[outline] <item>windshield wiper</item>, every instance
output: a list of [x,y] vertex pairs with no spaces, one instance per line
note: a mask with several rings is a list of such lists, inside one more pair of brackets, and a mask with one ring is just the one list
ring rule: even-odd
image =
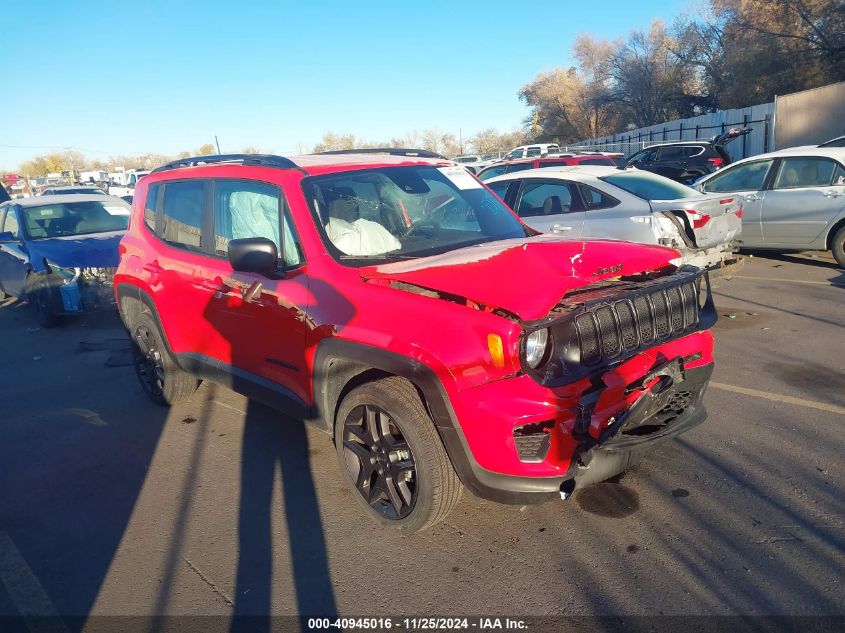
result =
[[420,256],[415,255],[411,255],[391,253],[383,253],[385,254],[371,255],[349,255],[343,254],[338,257],[342,260],[359,261],[397,261],[414,259]]

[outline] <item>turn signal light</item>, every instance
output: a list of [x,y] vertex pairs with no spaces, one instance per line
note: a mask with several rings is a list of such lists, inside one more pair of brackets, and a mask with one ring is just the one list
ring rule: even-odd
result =
[[493,366],[497,368],[504,368],[504,351],[502,339],[498,334],[488,334],[487,339],[488,348],[492,361]]

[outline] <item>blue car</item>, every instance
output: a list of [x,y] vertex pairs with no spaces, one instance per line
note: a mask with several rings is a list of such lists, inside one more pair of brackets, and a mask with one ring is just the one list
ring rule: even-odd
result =
[[118,245],[128,226],[130,206],[119,198],[103,195],[65,195],[11,200],[0,205],[0,300],[8,295],[27,300],[34,310],[37,321],[43,328],[55,325],[62,316],[82,313],[113,305],[112,279],[119,260]]

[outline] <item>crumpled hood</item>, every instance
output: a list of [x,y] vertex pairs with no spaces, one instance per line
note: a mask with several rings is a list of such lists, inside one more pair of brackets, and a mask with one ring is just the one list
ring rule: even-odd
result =
[[551,235],[541,235],[535,237],[500,241],[456,250],[441,255],[362,268],[360,272],[363,279],[406,283],[466,298],[485,306],[507,310],[523,320],[531,321],[545,317],[567,292],[609,278],[662,268],[679,255],[677,251],[666,247],[608,240],[574,241]]
[[118,245],[125,232],[121,230],[84,236],[71,236],[28,241],[27,246],[30,252],[30,260],[36,270],[43,270],[45,258],[58,266],[70,268],[75,267],[86,268],[90,267],[105,268],[112,268],[117,267],[119,260]]

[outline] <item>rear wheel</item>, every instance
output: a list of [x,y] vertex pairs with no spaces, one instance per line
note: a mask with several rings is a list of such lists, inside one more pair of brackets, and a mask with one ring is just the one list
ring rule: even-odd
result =
[[406,380],[392,376],[358,386],[345,397],[339,409],[335,427],[335,442],[339,460],[350,484],[354,487],[356,499],[366,513],[381,524],[409,532],[425,529],[445,518],[458,502],[462,487],[430,418],[413,386]]
[[840,267],[845,268],[845,226],[843,226],[833,236],[831,243],[831,250],[833,255]]
[[169,406],[188,399],[198,387],[198,380],[180,368],[170,356],[163,342],[163,338],[153,318],[147,313],[142,313],[133,320],[130,330],[135,370],[144,391],[153,402],[162,406]]

